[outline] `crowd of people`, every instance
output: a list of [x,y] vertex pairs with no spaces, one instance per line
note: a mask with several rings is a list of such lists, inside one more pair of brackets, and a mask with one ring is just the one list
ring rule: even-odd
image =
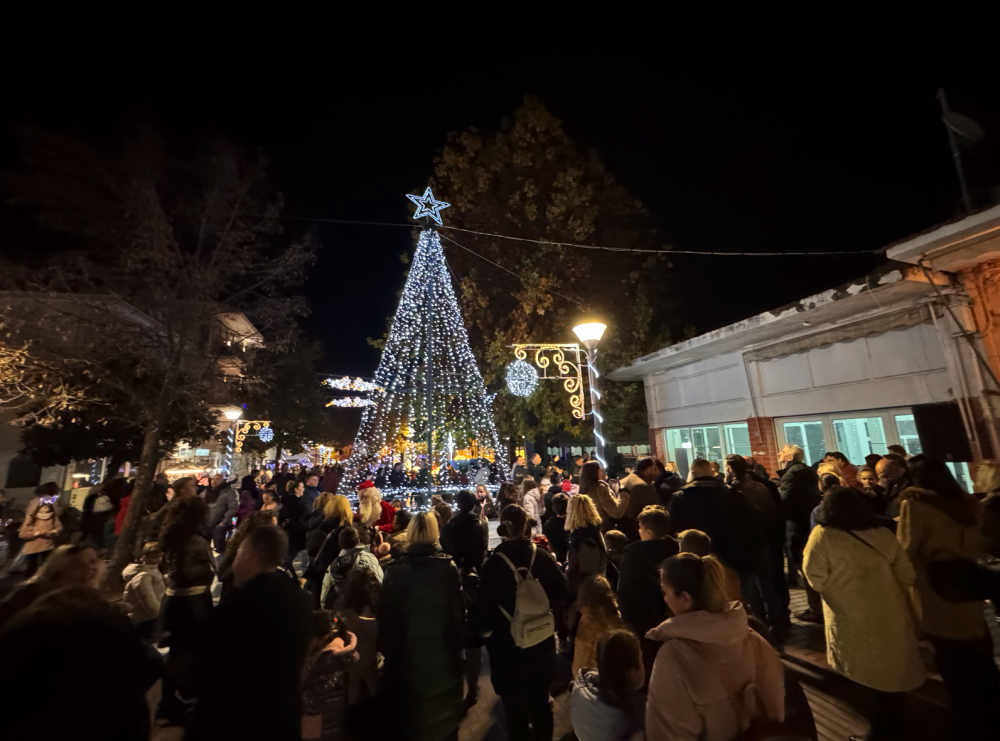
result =
[[[479,699],[483,648],[509,739],[553,739],[552,695],[568,692],[573,731],[579,741],[657,739],[817,738],[805,694],[778,657],[790,630],[789,583],[806,588],[811,608],[797,618],[825,624],[829,665],[867,690],[871,703],[869,739],[892,738],[903,725],[900,698],[927,678],[917,641],[927,638],[951,701],[955,738],[991,738],[1000,726],[1000,683],[982,603],[998,595],[982,557],[996,547],[1000,467],[981,465],[982,497],[967,494],[939,460],[890,453],[856,467],[838,452],[808,466],[801,448],[787,446],[772,476],[752,458],[692,461],[687,480],[654,457],[642,458],[625,479],[609,482],[598,460],[519,462],[494,496],[487,476],[467,490],[432,498],[430,508],[409,508],[405,497],[386,499],[376,481],[361,482],[355,502],[338,493],[340,470],[281,470],[269,479],[256,470],[239,482],[158,479],[143,521],[141,551],[121,575],[126,584],[120,608],[99,591],[102,563],[98,555],[131,493],[124,483],[117,503],[103,490],[93,498],[77,544],[57,546],[56,504],[41,493],[22,529],[30,577],[0,601],[0,717],[11,738],[143,739],[150,729],[144,694],[161,679],[157,724],[184,726],[185,739],[455,739],[463,716]],[[490,550],[490,519],[502,541]],[[60,713],[46,712],[57,697]]]

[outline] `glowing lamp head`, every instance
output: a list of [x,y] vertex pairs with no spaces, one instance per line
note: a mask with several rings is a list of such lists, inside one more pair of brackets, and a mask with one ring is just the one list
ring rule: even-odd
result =
[[230,409],[225,411],[224,410],[224,415],[227,420],[232,422],[238,420],[242,415],[242,409]]
[[601,339],[606,329],[606,324],[599,322],[585,322],[574,327],[573,330],[581,343],[589,350],[594,349]]

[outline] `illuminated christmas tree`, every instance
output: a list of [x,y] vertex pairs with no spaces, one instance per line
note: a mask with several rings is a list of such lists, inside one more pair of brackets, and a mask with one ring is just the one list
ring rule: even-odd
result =
[[[388,474],[394,463],[402,462],[407,470],[426,468],[429,461],[434,472],[448,461],[480,458],[492,461],[498,456],[499,443],[488,394],[471,350],[437,230],[432,227],[422,230],[403,292],[374,381],[381,391],[372,395],[372,403],[366,407],[344,478],[345,485],[352,487],[362,480],[374,477],[380,467]],[[429,187],[422,196],[407,196],[418,206],[413,218],[427,217],[441,225],[440,211],[450,204],[435,200]],[[426,489],[440,488],[427,481],[426,471],[420,480]]]

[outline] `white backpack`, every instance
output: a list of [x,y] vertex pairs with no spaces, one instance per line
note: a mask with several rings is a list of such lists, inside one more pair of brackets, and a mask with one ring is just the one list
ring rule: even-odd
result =
[[555,632],[555,625],[548,598],[542,585],[531,573],[537,550],[533,543],[530,565],[526,568],[518,568],[502,553],[497,554],[508,564],[514,573],[516,585],[515,607],[513,617],[502,607],[498,608],[511,623],[511,633],[517,648],[528,648],[536,645],[553,636]]

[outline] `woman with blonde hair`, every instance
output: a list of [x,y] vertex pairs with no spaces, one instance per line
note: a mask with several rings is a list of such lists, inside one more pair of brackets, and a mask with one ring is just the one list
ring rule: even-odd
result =
[[464,616],[458,571],[451,558],[440,549],[437,518],[432,511],[414,515],[407,528],[407,545],[401,555],[386,565],[378,606],[378,647],[385,659],[382,687],[386,697],[392,697],[399,712],[393,722],[411,738],[442,739],[456,736],[463,713],[463,628]]
[[306,541],[306,550],[310,558],[310,563],[304,574],[306,581],[306,589],[314,595],[315,606],[319,607],[322,585],[326,571],[341,552],[338,542],[339,534],[344,527],[352,525],[353,515],[350,502],[346,496],[323,492],[315,501],[316,510],[312,515],[321,514],[322,520],[308,533]]
[[649,684],[646,712],[646,738],[691,741],[730,741],[748,729],[751,721],[758,719],[780,721],[784,719],[784,679],[780,657],[767,641],[749,628],[747,615],[740,603],[728,603],[724,594],[725,577],[721,563],[712,556],[702,557],[689,553],[682,553],[667,559],[660,571],[661,589],[673,616],[649,632],[646,637],[662,643],[655,660]]
[[624,516],[630,503],[630,493],[626,490],[621,490],[617,493],[613,492],[605,480],[605,472],[598,461],[589,461],[583,465],[580,475],[579,493],[590,497],[595,505],[600,516],[601,528],[603,532],[613,529],[617,529],[615,520]]
[[602,518],[590,496],[583,494],[570,498],[565,528],[568,533],[567,572],[567,624],[571,627],[575,626],[578,613],[577,599],[579,590],[584,580],[591,576],[605,576],[608,562],[608,552],[601,528]]

